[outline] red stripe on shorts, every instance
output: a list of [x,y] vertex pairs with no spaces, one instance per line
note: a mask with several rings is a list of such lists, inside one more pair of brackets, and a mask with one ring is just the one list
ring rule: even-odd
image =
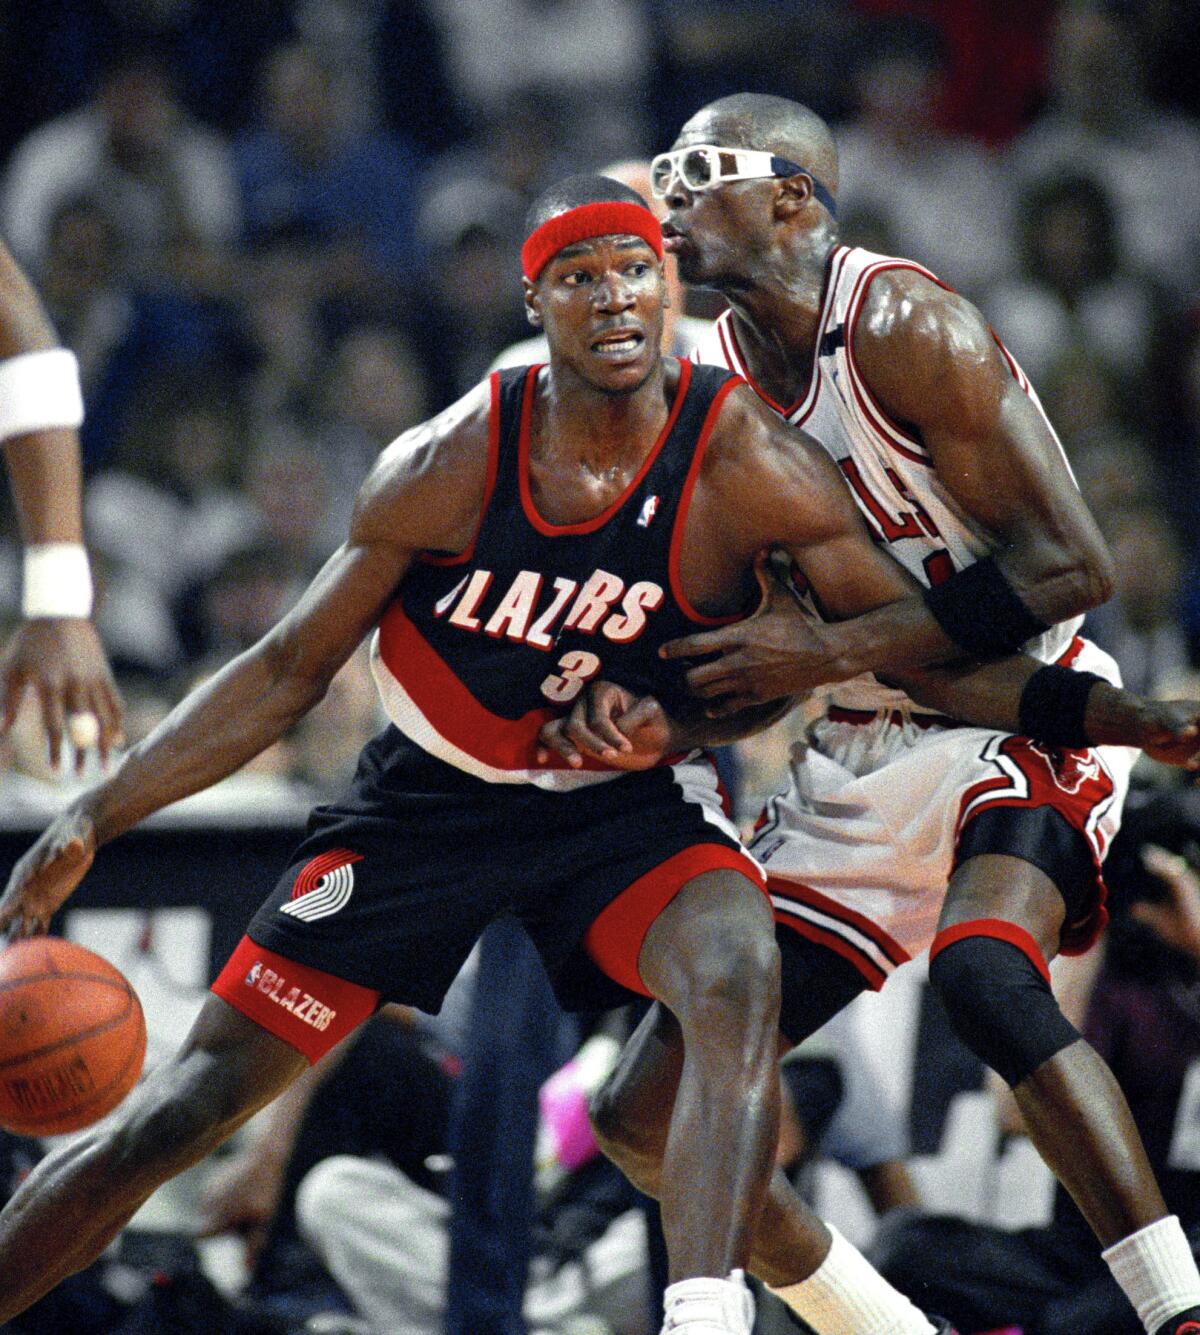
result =
[[703,844],[690,847],[671,857],[635,881],[603,909],[587,931],[583,948],[605,974],[631,991],[650,996],[637,970],[640,950],[650,926],[688,881],[707,872],[724,869],[737,871],[755,883],[766,894],[765,880],[752,859],[742,851],[723,844]]
[[961,922],[941,930],[936,935],[929,949],[930,964],[942,950],[959,941],[973,937],[985,937],[1001,940],[1013,946],[1026,955],[1048,985],[1051,981],[1049,968],[1035,939],[1028,931],[1018,925],[1005,920],[989,918]]
[[301,1052],[312,1065],[374,1012],[380,993],[287,958],[256,944],[247,936],[242,939],[210,990],[257,1024]]

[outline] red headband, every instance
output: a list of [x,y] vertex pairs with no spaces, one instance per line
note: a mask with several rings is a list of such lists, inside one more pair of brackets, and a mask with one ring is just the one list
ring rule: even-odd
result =
[[559,251],[578,241],[606,235],[636,235],[647,242],[661,261],[663,254],[663,242],[660,222],[646,206],[630,202],[612,201],[583,204],[554,216],[534,230],[523,245],[521,255],[523,274],[531,281],[536,280],[543,268]]

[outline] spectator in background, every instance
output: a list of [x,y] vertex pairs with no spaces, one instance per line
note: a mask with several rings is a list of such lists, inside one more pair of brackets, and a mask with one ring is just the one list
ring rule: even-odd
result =
[[1039,384],[1061,357],[1077,349],[1096,356],[1120,373],[1130,385],[1138,383],[1146,369],[1162,317],[1163,297],[1156,284],[1124,263],[1116,231],[1116,219],[1107,189],[1091,176],[1063,172],[1028,185],[1018,203],[1021,270],[1000,282],[990,292],[986,302],[996,328],[1028,376]]
[[1135,30],[1117,6],[1073,0],[1061,9],[1052,52],[1050,106],[1015,143],[1011,163],[1021,180],[1029,181],[1083,164],[1113,193],[1121,251],[1131,264],[1150,273],[1169,288],[1186,292],[1196,277],[1195,200],[1200,197],[1200,132],[1194,123],[1150,103],[1145,90],[1142,49]]
[[329,480],[329,523],[337,524],[340,532],[348,525],[355,495],[380,451],[406,429],[431,416],[433,405],[423,369],[411,344],[400,332],[382,325],[359,324],[347,329],[324,360],[318,417],[314,424],[313,438]]
[[234,487],[242,464],[237,400],[220,373],[195,365],[163,371],[143,390],[117,464],[92,478],[86,499],[86,518],[98,555],[103,558],[105,594],[98,613],[102,630],[119,664],[164,677],[182,668],[186,646],[175,620],[175,604],[193,584],[207,579],[251,538],[257,521],[255,506]]
[[1076,348],[1067,349],[1056,359],[1040,386],[1040,396],[1047,414],[1074,465],[1080,461],[1082,453],[1095,442],[1107,439],[1117,432],[1130,429],[1135,417],[1129,396],[1131,389],[1109,364],[1094,352]]
[[644,91],[650,70],[651,30],[638,0],[426,0],[427,11],[438,28],[451,80],[469,119],[477,124],[501,120],[514,96],[535,89],[552,101],[565,138],[576,152],[584,150],[594,163],[626,153],[645,141]]
[[990,0],[880,0],[855,0],[855,9],[874,18],[915,10],[939,28],[950,54],[948,82],[940,109],[940,122],[948,133],[970,136],[992,146],[1005,144],[1023,127],[1043,94],[1050,32],[1058,0],[1014,0],[1002,5]]
[[528,334],[517,262],[523,206],[519,194],[493,179],[464,176],[441,181],[422,201],[417,227],[430,270],[420,324],[425,365],[437,402],[450,402],[480,380],[501,348]]
[[237,191],[228,148],[219,137],[190,120],[176,99],[172,75],[163,55],[150,46],[119,50],[111,59],[94,98],[78,110],[59,117],[31,132],[15,150],[3,182],[0,215],[5,233],[18,256],[40,277],[46,255],[52,221],[61,205],[82,195],[103,199],[120,225],[129,268],[142,275],[170,270],[174,248],[197,244],[217,251],[235,240],[239,227]]
[[[1087,1037],[1105,1057],[1124,1090],[1169,1208],[1178,1214],[1194,1250],[1200,1247],[1200,878],[1179,851],[1194,848],[1200,829],[1196,791],[1182,791],[1156,799],[1141,812],[1131,810],[1106,866],[1119,911],[1104,943],[1088,956],[1067,962],[1070,970],[1093,970],[1085,1027]],[[1056,1195],[1053,1221],[1047,1226],[1013,1232],[948,1216],[899,1218],[883,1227],[875,1258],[882,1272],[915,1299],[935,1304],[965,1332],[1017,1325],[1027,1335],[1140,1335],[1142,1325],[1090,1244],[1088,1226],[1060,1186]]]
[[1010,262],[1008,231],[1012,201],[996,165],[978,144],[945,136],[937,116],[948,70],[948,55],[941,35],[933,26],[915,18],[898,16],[878,21],[866,29],[857,55],[853,83],[857,107],[856,117],[836,132],[840,160],[839,209],[870,208],[882,215],[902,254],[913,257],[955,287],[974,295],[1004,272]]
[[393,288],[409,275],[414,261],[410,201],[418,157],[394,135],[354,125],[352,98],[358,95],[339,82],[316,49],[304,43],[290,43],[273,51],[260,69],[260,125],[235,141],[234,154],[248,241],[253,245],[285,238],[302,250],[314,270],[313,282],[319,289],[365,300],[375,294],[381,281]]
[[1180,619],[1184,604],[1188,561],[1178,536],[1161,505],[1143,504],[1100,517],[1114,560],[1116,587],[1113,599],[1087,615],[1088,635],[1118,660],[1126,687],[1151,698],[1163,698],[1182,686],[1191,668],[1188,637]]
[[96,197],[82,196],[62,203],[52,216],[41,284],[46,304],[65,342],[77,355],[88,412],[80,434],[85,467],[90,473],[109,464],[132,425],[138,393],[169,365],[192,367],[189,378],[220,361],[236,362],[241,342],[231,307],[189,295],[152,274],[142,273],[128,263],[123,229],[108,204]]
[[[780,4],[773,0],[650,0],[657,36],[656,68],[649,91],[655,123],[653,143],[667,143],[696,107],[735,92],[748,91],[777,94],[800,100],[828,120],[839,120],[849,111],[847,68],[859,27],[850,0],[809,0],[804,4]],[[781,53],[781,59],[764,58],[764,53]]]
[[1165,499],[1182,533],[1194,535],[1200,532],[1200,305],[1194,305],[1172,321],[1160,346],[1160,351],[1147,386],[1156,397],[1151,404],[1154,418],[1156,452],[1164,470],[1169,471],[1174,483]]

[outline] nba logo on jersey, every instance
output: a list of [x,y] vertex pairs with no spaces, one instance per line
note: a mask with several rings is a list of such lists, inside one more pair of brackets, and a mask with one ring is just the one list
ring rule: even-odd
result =
[[638,525],[645,528],[649,526],[659,508],[659,495],[652,495],[645,500],[637,521]]
[[247,986],[254,986],[258,981],[261,976],[263,967],[261,961],[256,961],[247,975],[244,981]]

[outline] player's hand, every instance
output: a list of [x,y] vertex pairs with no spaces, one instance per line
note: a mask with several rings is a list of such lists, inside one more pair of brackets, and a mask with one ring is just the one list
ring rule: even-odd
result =
[[1190,770],[1200,770],[1200,701],[1144,701],[1139,710],[1139,737],[1130,744],[1139,745],[1148,756],[1162,763]]
[[1200,962],[1200,878],[1184,857],[1150,843],[1142,851],[1142,860],[1147,869],[1167,887],[1167,898],[1161,902],[1141,900],[1134,903],[1130,910],[1132,916],[1149,927],[1169,945]]
[[271,1153],[269,1147],[253,1146],[227,1159],[210,1179],[200,1201],[200,1237],[212,1237],[232,1233],[240,1234],[244,1241],[246,1266],[252,1272],[260,1255],[280,1200],[287,1160]]
[[586,756],[622,770],[641,770],[653,767],[674,749],[672,723],[654,696],[635,697],[633,693],[613,683],[598,681],[587,686],[569,713],[544,724],[539,734],[538,763],[548,763],[553,753],[561,756],[574,768],[581,767]]
[[0,901],[0,935],[13,940],[47,933],[52,916],[73,891],[91,866],[96,850],[95,830],[91,818],[76,805],[62,812],[15,866]]
[[773,575],[764,552],[755,563],[755,573],[761,592],[761,601],[751,616],[730,625],[667,642],[659,651],[665,659],[708,658],[686,672],[686,683],[694,695],[711,702],[705,712],[711,717],[725,717],[749,707],[785,697],[799,695],[833,679],[832,657],[825,627],[805,610],[791,590]]
[[38,697],[52,765],[57,769],[61,761],[64,732],[70,738],[75,750],[76,769],[81,769],[86,752],[95,745],[102,763],[106,763],[111,749],[121,741],[121,703],[96,630],[89,620],[72,618],[37,618],[20,624],[0,655],[0,731],[7,731],[14,723],[25,688],[32,688]]

